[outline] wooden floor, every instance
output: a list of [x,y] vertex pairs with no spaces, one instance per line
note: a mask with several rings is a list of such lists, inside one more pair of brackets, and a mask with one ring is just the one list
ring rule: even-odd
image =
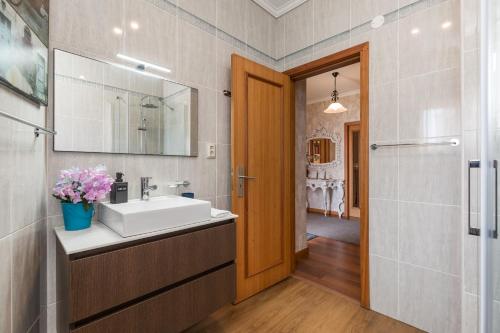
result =
[[360,263],[359,246],[357,245],[334,240],[322,237],[318,237],[308,241],[309,253],[309,257],[298,261],[296,267],[295,275],[339,292],[358,301],[360,300]]
[[316,333],[329,332],[378,332],[382,333],[415,332],[422,332],[417,329],[372,311],[361,308],[358,302],[337,293],[303,280],[292,277],[236,305],[229,305],[221,309],[205,320],[188,330],[189,333],[200,332],[292,332],[312,332]]

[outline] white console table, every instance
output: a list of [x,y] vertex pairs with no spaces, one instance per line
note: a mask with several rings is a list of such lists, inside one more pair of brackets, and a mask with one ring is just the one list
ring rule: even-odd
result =
[[[308,187],[313,192],[317,190],[317,189],[321,189],[323,196],[323,201],[324,215],[326,216],[328,212],[329,208],[338,214],[339,218],[341,218],[344,211],[344,181],[336,179],[322,179],[306,178],[306,191]],[[307,207],[309,207],[309,200],[307,195]],[[332,194],[330,197],[330,191]]]

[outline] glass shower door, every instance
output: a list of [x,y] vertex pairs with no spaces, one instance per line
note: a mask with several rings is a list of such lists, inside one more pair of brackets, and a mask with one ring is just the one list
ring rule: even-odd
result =
[[481,134],[481,211],[480,240],[480,332],[500,332],[500,243],[498,236],[499,195],[498,190],[498,161],[500,161],[500,95],[500,56],[499,52],[500,38],[500,7],[498,1],[486,0],[481,0],[481,39],[480,84]]

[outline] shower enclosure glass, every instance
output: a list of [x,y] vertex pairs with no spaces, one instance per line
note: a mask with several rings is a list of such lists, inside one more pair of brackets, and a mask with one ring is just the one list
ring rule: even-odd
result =
[[500,75],[498,67],[500,63],[499,50],[500,40],[500,7],[498,1],[481,0],[481,45],[480,74],[481,136],[480,140],[481,154],[480,166],[481,208],[481,213],[479,233],[480,237],[480,273],[479,332],[500,332],[500,242],[498,238],[498,208],[499,204],[498,181],[498,163],[500,159]]

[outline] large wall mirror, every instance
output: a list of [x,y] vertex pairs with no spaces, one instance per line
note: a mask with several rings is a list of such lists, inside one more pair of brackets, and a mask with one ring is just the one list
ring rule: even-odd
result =
[[334,167],[341,164],[341,139],[339,134],[329,132],[323,127],[313,131],[311,135],[307,137],[306,141],[307,159],[309,167],[322,169]]
[[56,49],[54,53],[54,126],[58,134],[54,140],[54,151],[66,151],[187,156],[197,156],[198,136],[198,93],[197,89],[180,84],[124,66],[99,61]]

